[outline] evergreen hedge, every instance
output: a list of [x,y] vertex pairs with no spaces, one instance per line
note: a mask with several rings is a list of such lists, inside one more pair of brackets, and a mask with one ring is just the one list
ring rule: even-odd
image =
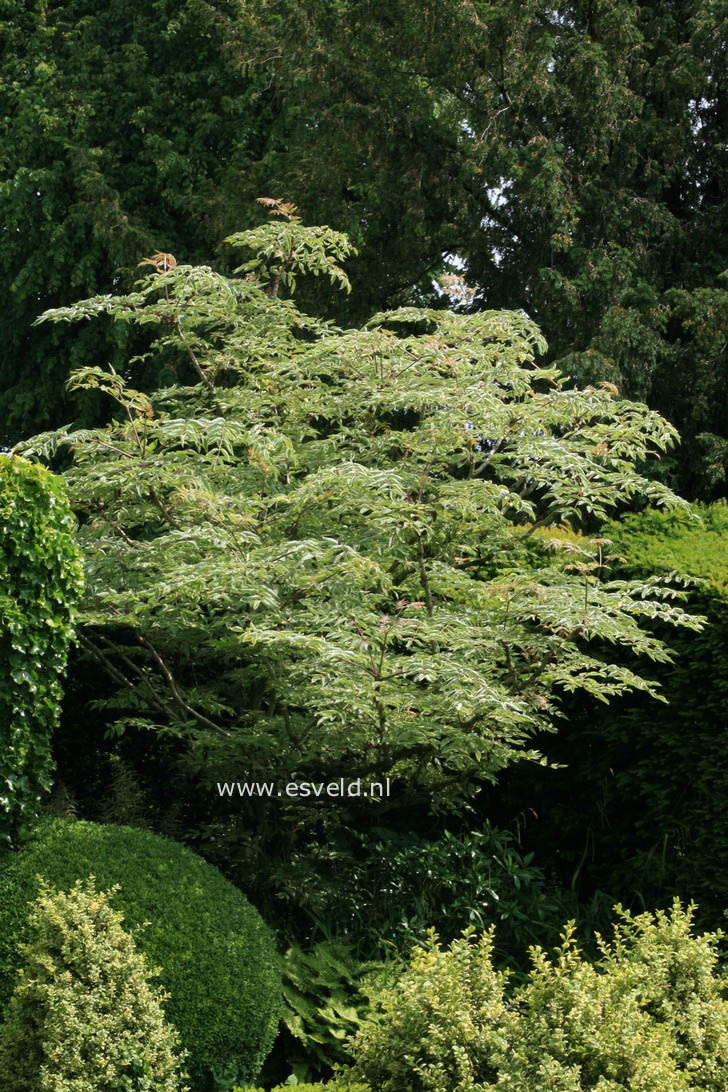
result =
[[49,789],[53,764],[49,739],[56,724],[69,645],[73,635],[74,608],[82,589],[82,567],[74,536],[75,522],[68,504],[64,483],[46,470],[17,457],[0,455],[0,842],[15,843],[34,820],[43,793]]
[[656,629],[674,651],[672,664],[658,665],[653,671],[667,703],[647,703],[638,696],[629,701],[618,701],[593,718],[589,735],[591,751],[601,765],[591,776],[607,776],[604,848],[609,854],[609,886],[613,889],[626,860],[632,885],[650,903],[675,893],[698,902],[711,924],[718,924],[728,903],[728,834],[723,819],[728,803],[728,506],[723,502],[695,509],[698,519],[647,511],[606,527],[625,576],[663,575],[674,570],[697,578],[702,582],[690,591],[688,607],[707,618],[703,632],[688,635]]
[[513,775],[505,808],[511,814],[533,806],[540,817],[528,826],[527,846],[540,859],[557,859],[565,881],[571,881],[583,897],[598,896],[602,904],[618,900],[637,906],[661,904],[676,894],[699,903],[701,922],[711,927],[721,924],[728,901],[728,831],[723,820],[728,802],[728,506],[721,502],[683,514],[645,511],[605,525],[601,533],[611,541],[611,577],[644,579],[677,571],[700,581],[688,590],[686,608],[707,620],[701,632],[682,633],[652,622],[653,628],[672,650],[672,663],[639,663],[637,669],[660,684],[661,703],[640,694],[614,698],[607,706],[576,697],[565,703],[567,718],[547,750],[549,757],[567,767],[559,772],[521,769]]

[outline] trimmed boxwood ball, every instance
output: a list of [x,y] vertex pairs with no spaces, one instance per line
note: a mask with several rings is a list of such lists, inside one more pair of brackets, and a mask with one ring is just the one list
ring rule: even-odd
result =
[[170,994],[164,1010],[179,1033],[182,1045],[189,1053],[188,1067],[197,1087],[207,1087],[212,1067],[237,1065],[240,1083],[253,1082],[271,1047],[279,1021],[281,984],[273,935],[250,903],[218,870],[189,849],[163,837],[136,829],[81,821],[55,820],[44,822],[21,851],[5,854],[0,865],[0,1013],[9,1001],[22,960],[19,945],[27,939],[29,910],[39,891],[39,876],[50,886],[68,891],[77,880],[93,875],[98,889],[121,886],[113,901],[150,965],[161,967],[160,985]]

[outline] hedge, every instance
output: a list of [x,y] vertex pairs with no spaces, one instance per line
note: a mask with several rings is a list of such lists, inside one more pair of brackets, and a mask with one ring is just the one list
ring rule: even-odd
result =
[[680,571],[703,581],[689,593],[688,608],[707,617],[702,633],[660,633],[674,650],[674,663],[653,668],[652,675],[660,682],[666,705],[639,699],[619,702],[593,719],[590,735],[595,755],[600,754],[602,777],[611,769],[607,782],[609,874],[604,877],[613,889],[627,859],[634,890],[651,902],[678,893],[699,903],[707,924],[718,925],[728,902],[728,836],[723,819],[728,802],[728,508],[724,502],[696,509],[699,520],[651,512],[633,516],[606,529],[627,576]]
[[632,579],[680,572],[702,581],[689,591],[686,608],[708,620],[701,633],[657,630],[674,652],[672,664],[637,663],[637,672],[660,683],[663,703],[637,693],[604,706],[576,697],[565,702],[566,717],[557,736],[545,746],[550,759],[567,767],[561,771],[515,770],[503,808],[511,815],[533,806],[540,817],[528,826],[526,846],[540,858],[558,860],[563,879],[577,885],[582,897],[657,906],[676,894],[699,903],[701,923],[712,928],[721,924],[728,901],[728,829],[723,821],[728,801],[728,506],[721,502],[708,506],[696,506],[692,515],[646,511],[606,525],[600,533],[612,541],[609,551],[616,555],[610,575]]
[[0,840],[8,844],[19,840],[35,819],[43,793],[49,789],[52,770],[50,737],[57,720],[69,645],[72,639],[74,608],[82,589],[82,565],[74,537],[74,522],[61,480],[42,468],[17,457],[0,455]]
[[0,872],[0,1010],[6,1005],[13,990],[21,957],[18,945],[28,938],[28,912],[39,891],[39,875],[50,886],[66,891],[92,874],[99,889],[121,886],[113,901],[150,965],[161,967],[160,984],[170,995],[164,1009],[189,1053],[188,1066],[196,1085],[205,1088],[213,1068],[233,1069],[241,1083],[254,1081],[273,1042],[280,1014],[280,977],[273,935],[244,896],[213,867],[187,848],[162,837],[136,829],[80,821],[58,820],[44,823],[22,851],[7,854]]

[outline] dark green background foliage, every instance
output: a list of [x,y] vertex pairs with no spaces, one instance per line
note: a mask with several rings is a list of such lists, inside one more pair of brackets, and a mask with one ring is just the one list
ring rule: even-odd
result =
[[467,924],[482,928],[497,925],[495,955],[497,963],[525,963],[529,944],[555,942],[569,909],[567,897],[546,875],[530,853],[521,852],[513,834],[484,823],[481,829],[472,829],[474,819],[461,821],[472,828],[458,834],[435,828],[418,835],[404,829],[404,824],[377,827],[367,834],[353,831],[346,868],[322,861],[319,877],[312,877],[297,899],[315,920],[324,914],[328,926],[359,945],[363,952],[386,956],[395,944],[402,952],[421,940],[432,927],[446,943],[458,936]]
[[[31,326],[44,309],[129,282],[139,261],[155,250],[173,251],[182,261],[209,255],[225,233],[226,217],[241,207],[234,196],[263,115],[249,109],[249,81],[236,57],[235,0],[167,0],[155,4],[117,0],[101,5],[75,0],[61,4],[38,0],[7,0],[0,10],[0,220],[4,226],[0,256],[0,337],[2,341],[0,442],[68,421],[77,413],[62,389],[70,366],[110,359],[119,365],[129,353],[122,331],[88,327],[79,338],[69,339],[65,330]],[[82,408],[86,417],[99,411],[89,400]]]
[[[558,364],[577,380],[614,379],[629,397],[645,398],[678,425],[686,441],[669,472],[687,489],[704,497],[725,490],[728,298],[723,274],[728,267],[728,72],[723,30],[728,14],[726,0],[573,1],[551,11],[536,0],[305,0],[170,0],[152,5],[112,3],[99,9],[79,0],[57,5],[9,0],[2,12],[0,212],[7,227],[0,257],[0,282],[11,299],[0,320],[5,353],[0,380],[7,401],[6,434],[16,439],[75,415],[59,384],[70,365],[123,358],[123,331],[89,327],[71,344],[64,328],[30,327],[42,309],[128,283],[138,260],[159,248],[190,262],[214,254],[227,231],[251,223],[253,199],[265,193],[295,201],[308,222],[324,222],[348,233],[361,253],[347,265],[356,291],[348,301],[321,290],[306,295],[315,307],[356,322],[381,307],[433,300],[432,276],[448,268],[445,255],[459,255],[476,292],[473,307],[524,307],[543,329]],[[82,413],[101,412],[86,401]]]
[[44,793],[49,791],[52,771],[51,734],[57,722],[62,690],[62,678],[73,633],[74,610],[82,588],[82,569],[79,551],[73,536],[74,523],[63,482],[44,469],[16,457],[0,456],[0,841],[13,841],[33,819]]
[[559,863],[565,881],[573,879],[584,896],[605,891],[610,897],[655,906],[675,893],[697,899],[704,921],[718,925],[728,901],[728,839],[723,815],[728,794],[728,758],[725,741],[728,688],[727,656],[728,642],[728,508],[720,503],[697,510],[696,518],[645,512],[607,526],[604,533],[614,541],[611,550],[623,559],[615,563],[628,575],[681,571],[704,580],[690,592],[690,607],[707,618],[705,629],[688,637],[658,630],[675,652],[673,664],[656,665],[653,673],[668,704],[644,701],[639,694],[628,701],[617,699],[605,708],[578,701],[569,706],[569,716],[548,754],[568,767],[544,778],[522,769],[502,791],[510,808],[534,807],[540,818],[528,822],[527,842],[538,854]]
[[66,890],[92,873],[100,890],[119,884],[121,889],[114,901],[150,965],[161,967],[160,984],[170,995],[165,1011],[180,1034],[182,1046],[190,1052],[189,1069],[202,1089],[213,1065],[234,1067],[240,1080],[254,1080],[273,1041],[280,1012],[280,980],[273,938],[256,911],[220,873],[191,851],[159,836],[129,828],[61,820],[44,824],[21,852],[5,857],[0,875],[0,1005],[9,999],[20,960],[18,944],[26,939],[28,908],[37,895],[39,874],[50,885]]
[[684,487],[705,493],[725,487],[726,454],[728,292],[721,276],[728,267],[728,72],[723,29],[728,16],[725,0],[572,1],[553,10],[537,0],[424,0],[338,0],[334,3],[259,0],[252,8],[255,31],[247,48],[264,59],[278,107],[255,178],[297,202],[306,218],[348,231],[361,254],[350,266],[354,305],[370,310],[432,296],[431,273],[444,269],[443,254],[456,254],[467,263],[467,281],[480,289],[474,307],[523,307],[540,325],[561,368],[579,382],[612,379],[631,397],[646,399],[677,424],[687,441],[673,468]]

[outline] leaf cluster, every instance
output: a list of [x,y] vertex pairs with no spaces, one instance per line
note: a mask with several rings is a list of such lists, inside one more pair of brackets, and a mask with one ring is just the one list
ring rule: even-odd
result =
[[295,1042],[293,1049],[286,1049],[286,1060],[298,1080],[309,1078],[312,1073],[328,1072],[352,1060],[345,1041],[361,1027],[368,1002],[362,991],[366,966],[359,964],[345,942],[324,939],[306,951],[295,945],[286,951],[283,961],[283,1026]]
[[42,468],[19,458],[0,454],[0,839],[7,844],[16,841],[32,824],[44,795],[49,791],[52,771],[51,736],[58,719],[67,654],[75,632],[76,607],[83,587],[81,558],[74,536],[74,523],[63,482]]

